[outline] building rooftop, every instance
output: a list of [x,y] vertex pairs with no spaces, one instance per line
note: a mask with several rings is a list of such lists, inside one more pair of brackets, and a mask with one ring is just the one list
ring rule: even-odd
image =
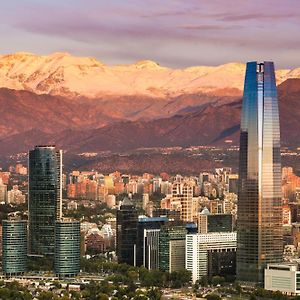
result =
[[210,215],[211,214],[208,208],[206,206],[200,213],[200,214],[205,215]]
[[127,197],[124,197],[123,201],[122,202],[122,206],[133,206],[133,204],[131,200]]

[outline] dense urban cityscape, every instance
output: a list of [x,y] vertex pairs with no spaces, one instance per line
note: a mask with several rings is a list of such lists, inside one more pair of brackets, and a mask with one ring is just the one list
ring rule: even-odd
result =
[[247,66],[244,92],[239,154],[239,170],[235,171],[229,166],[189,176],[162,172],[158,174],[125,174],[118,171],[103,175],[100,170],[84,171],[72,170],[66,174],[63,169],[63,151],[52,145],[39,145],[28,152],[28,165],[17,163],[0,172],[0,195],[2,228],[2,286],[7,287],[0,290],[5,299],[17,299],[9,293],[19,293],[25,299],[82,299],[123,299],[129,297],[136,299],[152,299],[184,297],[215,299],[257,299],[261,298],[284,299],[300,293],[299,249],[300,227],[300,177],[295,174],[292,167],[281,167],[279,119],[274,67],[272,62],[257,63],[251,61]]
[[205,1],[195,0],[116,0],[110,1],[96,0],[11,0],[1,2],[0,21],[0,300],[300,300],[300,111],[299,20],[300,0]]

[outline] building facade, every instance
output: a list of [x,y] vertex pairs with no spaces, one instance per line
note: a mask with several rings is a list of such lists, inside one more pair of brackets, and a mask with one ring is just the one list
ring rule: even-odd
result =
[[63,219],[55,221],[55,244],[54,267],[55,273],[60,277],[71,277],[75,276],[79,273],[80,269],[80,223],[81,222],[67,219]]
[[185,226],[177,226],[167,225],[162,227],[160,231],[159,242],[159,269],[163,271],[169,272],[178,271],[185,268],[185,242],[187,231]]
[[160,229],[145,229],[144,233],[143,246],[143,264],[147,269],[151,270],[155,270],[159,269],[159,243]]
[[34,255],[54,255],[54,239],[55,221],[60,219],[62,216],[62,150],[56,150],[55,146],[36,146],[35,149],[29,152],[29,199],[28,203],[29,213],[29,254]]
[[126,263],[130,265],[136,265],[135,259],[136,255],[136,246],[135,248],[136,242],[137,234],[138,214],[136,208],[128,198],[125,198],[120,208],[117,212],[117,249],[118,263]]
[[176,202],[180,203],[180,219],[186,222],[192,222],[193,220],[193,189],[194,187],[193,182],[186,181],[184,182],[180,182],[178,181],[173,184],[172,193],[172,200]]
[[8,276],[13,275],[19,275],[27,271],[27,221],[21,220],[3,220],[2,225],[2,253],[3,273]]
[[139,218],[137,228],[137,234],[135,250],[136,258],[135,260],[136,266],[144,266],[148,269],[159,269],[159,238],[160,228],[169,220],[165,217],[153,217],[149,218],[144,216],[143,218]]
[[277,291],[291,295],[300,295],[300,273],[298,264],[288,263],[279,263],[277,264],[268,264],[264,274],[264,289],[269,290],[276,292]]
[[198,216],[198,233],[220,232],[231,232],[233,229],[233,216],[230,214],[210,214],[208,210],[204,209]]
[[[237,243],[237,237],[236,232],[215,232],[217,233],[199,234],[188,234],[186,237],[186,252],[185,259],[186,269],[192,273],[192,281],[194,282],[201,279],[204,276],[210,276],[219,275],[223,276],[230,275],[235,275],[236,261],[235,255]],[[219,272],[223,268],[223,274]],[[223,255],[218,254],[223,252]]]
[[263,271],[267,264],[281,261],[283,249],[282,224],[281,172],[279,114],[274,66],[272,62],[259,63],[250,61],[247,65],[244,90],[241,124],[240,141],[239,186],[237,225],[237,277],[238,281],[257,282],[263,282]]

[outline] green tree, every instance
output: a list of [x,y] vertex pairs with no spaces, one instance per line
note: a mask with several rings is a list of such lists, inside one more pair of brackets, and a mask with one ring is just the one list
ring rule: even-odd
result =
[[206,276],[202,276],[199,282],[202,287],[207,287],[208,285],[208,277]]
[[238,284],[236,284],[235,287],[236,292],[239,294],[243,293],[242,292],[242,287]]
[[71,297],[71,299],[75,300],[79,300],[80,298],[81,297],[79,292],[75,291],[70,291]]
[[278,291],[274,292],[273,291],[272,299],[279,300],[285,300],[290,298],[288,296],[283,294],[282,292]]
[[212,284],[215,286],[219,284],[221,285],[225,283],[225,278],[220,276],[215,276],[213,277],[212,278]]
[[38,297],[37,296],[38,300],[55,300],[58,298],[56,297],[55,297],[53,293],[49,291],[43,291],[43,293],[42,291]]
[[161,291],[157,288],[152,287],[152,288],[149,289],[146,294],[147,297],[152,300],[160,300],[162,295]]
[[169,281],[171,282],[171,286],[175,288],[178,288],[183,286],[188,283],[191,279],[191,272],[186,270],[187,269],[182,269],[182,270],[171,272],[169,275]]
[[147,287],[153,287],[151,286],[159,287],[163,286],[165,281],[165,276],[164,272],[157,270],[153,270],[149,271],[142,268],[140,272],[140,277],[141,285]]
[[98,300],[109,300],[109,298],[107,294],[103,293],[99,293],[96,298]]
[[219,295],[215,294],[210,294],[206,296],[206,299],[209,300],[221,300],[221,297]]

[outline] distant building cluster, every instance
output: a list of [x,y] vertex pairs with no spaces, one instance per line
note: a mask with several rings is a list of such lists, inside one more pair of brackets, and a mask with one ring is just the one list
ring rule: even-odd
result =
[[[193,281],[199,280],[204,276],[213,276],[217,275],[228,276],[235,276],[236,260],[235,256],[237,243],[236,236],[236,232],[233,232],[234,225],[233,224],[234,216],[230,214],[219,213],[211,214],[206,206],[197,215],[196,223],[185,221],[185,215],[178,214],[179,218],[173,219],[166,214],[154,217],[139,216],[136,208],[130,199],[125,198],[122,203],[117,213],[117,254],[119,263],[125,263],[136,266],[144,266],[149,269],[154,269],[171,272],[180,270],[185,268],[191,272]],[[173,186],[177,186],[176,182]],[[188,209],[192,210],[192,206]]]
[[[164,177],[156,176],[146,173],[141,176],[122,174],[120,172],[116,172],[106,175],[96,172],[88,172],[72,171],[66,179],[67,193],[67,197],[70,199],[84,199],[98,201],[105,203],[110,207],[115,207],[115,195],[128,194],[134,195],[137,194],[144,194],[151,195],[154,193],[159,193],[168,194],[171,190],[171,183],[167,180],[163,180]],[[167,176],[167,174],[162,174],[162,176]]]
[[[4,204],[10,204],[17,205],[25,203],[27,199],[27,172],[27,168],[22,165],[18,163],[16,166],[10,166],[8,172],[0,171],[0,203]],[[20,176],[21,180],[15,178]]]

